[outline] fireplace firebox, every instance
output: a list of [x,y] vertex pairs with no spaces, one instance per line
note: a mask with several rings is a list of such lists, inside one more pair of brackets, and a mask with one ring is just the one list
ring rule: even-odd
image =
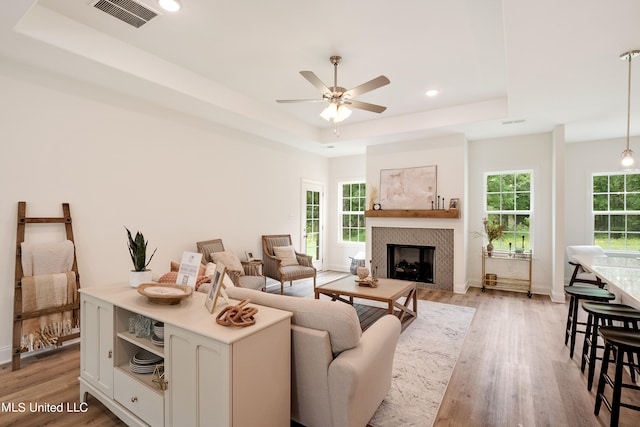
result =
[[397,244],[387,244],[387,277],[396,279],[420,282],[425,283],[434,283],[434,274],[435,246],[424,246]]

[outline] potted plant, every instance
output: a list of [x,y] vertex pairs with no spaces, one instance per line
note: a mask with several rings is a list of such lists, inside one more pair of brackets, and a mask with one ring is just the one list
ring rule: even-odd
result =
[[156,248],[147,261],[146,254],[148,241],[145,241],[144,236],[138,231],[134,238],[129,230],[125,227],[128,238],[128,245],[129,251],[134,268],[130,273],[130,286],[137,288],[140,284],[152,281],[152,272],[147,267],[158,249]]
[[503,225],[498,222],[494,220],[490,222],[484,217],[483,222],[485,233],[488,241],[487,248],[487,253],[490,258],[492,256],[493,246],[492,244],[493,240],[497,240],[501,239],[503,235],[504,229]]

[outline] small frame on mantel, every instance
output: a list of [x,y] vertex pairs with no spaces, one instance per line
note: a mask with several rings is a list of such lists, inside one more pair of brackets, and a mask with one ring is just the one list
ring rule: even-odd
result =
[[449,206],[449,210],[458,210],[459,208],[459,198],[451,198],[450,201]]

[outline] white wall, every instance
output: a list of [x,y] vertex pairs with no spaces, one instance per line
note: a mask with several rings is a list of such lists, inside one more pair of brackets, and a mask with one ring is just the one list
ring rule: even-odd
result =
[[[483,231],[482,219],[484,215],[483,203],[484,173],[508,170],[532,170],[534,193],[534,228],[532,239],[534,247],[532,292],[537,293],[550,294],[551,290],[552,253],[551,248],[553,243],[552,230],[552,143],[551,134],[538,134],[469,142],[468,199],[469,233]],[[471,238],[469,242],[468,261],[469,284],[481,287],[481,258],[482,238]]]
[[[306,179],[328,183],[328,159],[225,128],[161,110],[126,97],[16,67],[0,70],[0,133],[3,151],[0,161],[0,227],[3,231],[0,259],[3,267],[0,273],[0,363],[10,360],[13,302],[17,201],[27,201],[27,216],[61,216],[61,202],[70,202],[82,287],[127,281],[131,263],[126,245],[125,227],[143,232],[151,248],[159,248],[150,266],[156,276],[169,270],[169,261],[179,260],[183,250],[195,250],[195,241],[222,237],[227,249],[242,255],[247,248],[261,255],[260,238],[262,234],[291,233],[295,244],[300,243],[301,217],[301,180]],[[43,240],[42,235],[60,237],[46,225],[36,234],[28,233],[27,240]]]
[[380,170],[385,169],[404,168],[437,165],[437,193],[448,200],[455,197],[461,198],[461,218],[455,219],[413,218],[367,218],[367,259],[371,258],[371,227],[441,228],[454,230],[454,292],[465,292],[467,284],[467,271],[465,259],[465,249],[466,239],[464,233],[465,195],[465,165],[467,142],[463,136],[451,136],[418,141],[372,146],[368,147],[366,163],[368,186],[375,186],[380,190]]
[[350,257],[354,256],[360,251],[365,251],[365,243],[343,243],[339,241],[341,232],[339,197],[338,187],[340,182],[358,181],[360,180],[365,181],[366,172],[365,167],[366,163],[366,159],[364,155],[358,155],[333,158],[329,160],[329,185],[328,192],[330,196],[327,201],[328,211],[327,226],[327,247],[324,268],[329,270],[344,271],[349,271],[351,263]]

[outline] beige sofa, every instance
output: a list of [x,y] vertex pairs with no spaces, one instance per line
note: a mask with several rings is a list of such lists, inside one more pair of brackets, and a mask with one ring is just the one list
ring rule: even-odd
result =
[[398,317],[385,315],[362,333],[356,311],[352,306],[344,303],[269,294],[244,288],[227,288],[228,296],[236,300],[250,299],[252,303],[276,308],[292,312],[292,363],[291,416],[293,420],[307,427],[365,427],[391,387],[393,358],[401,329]]

